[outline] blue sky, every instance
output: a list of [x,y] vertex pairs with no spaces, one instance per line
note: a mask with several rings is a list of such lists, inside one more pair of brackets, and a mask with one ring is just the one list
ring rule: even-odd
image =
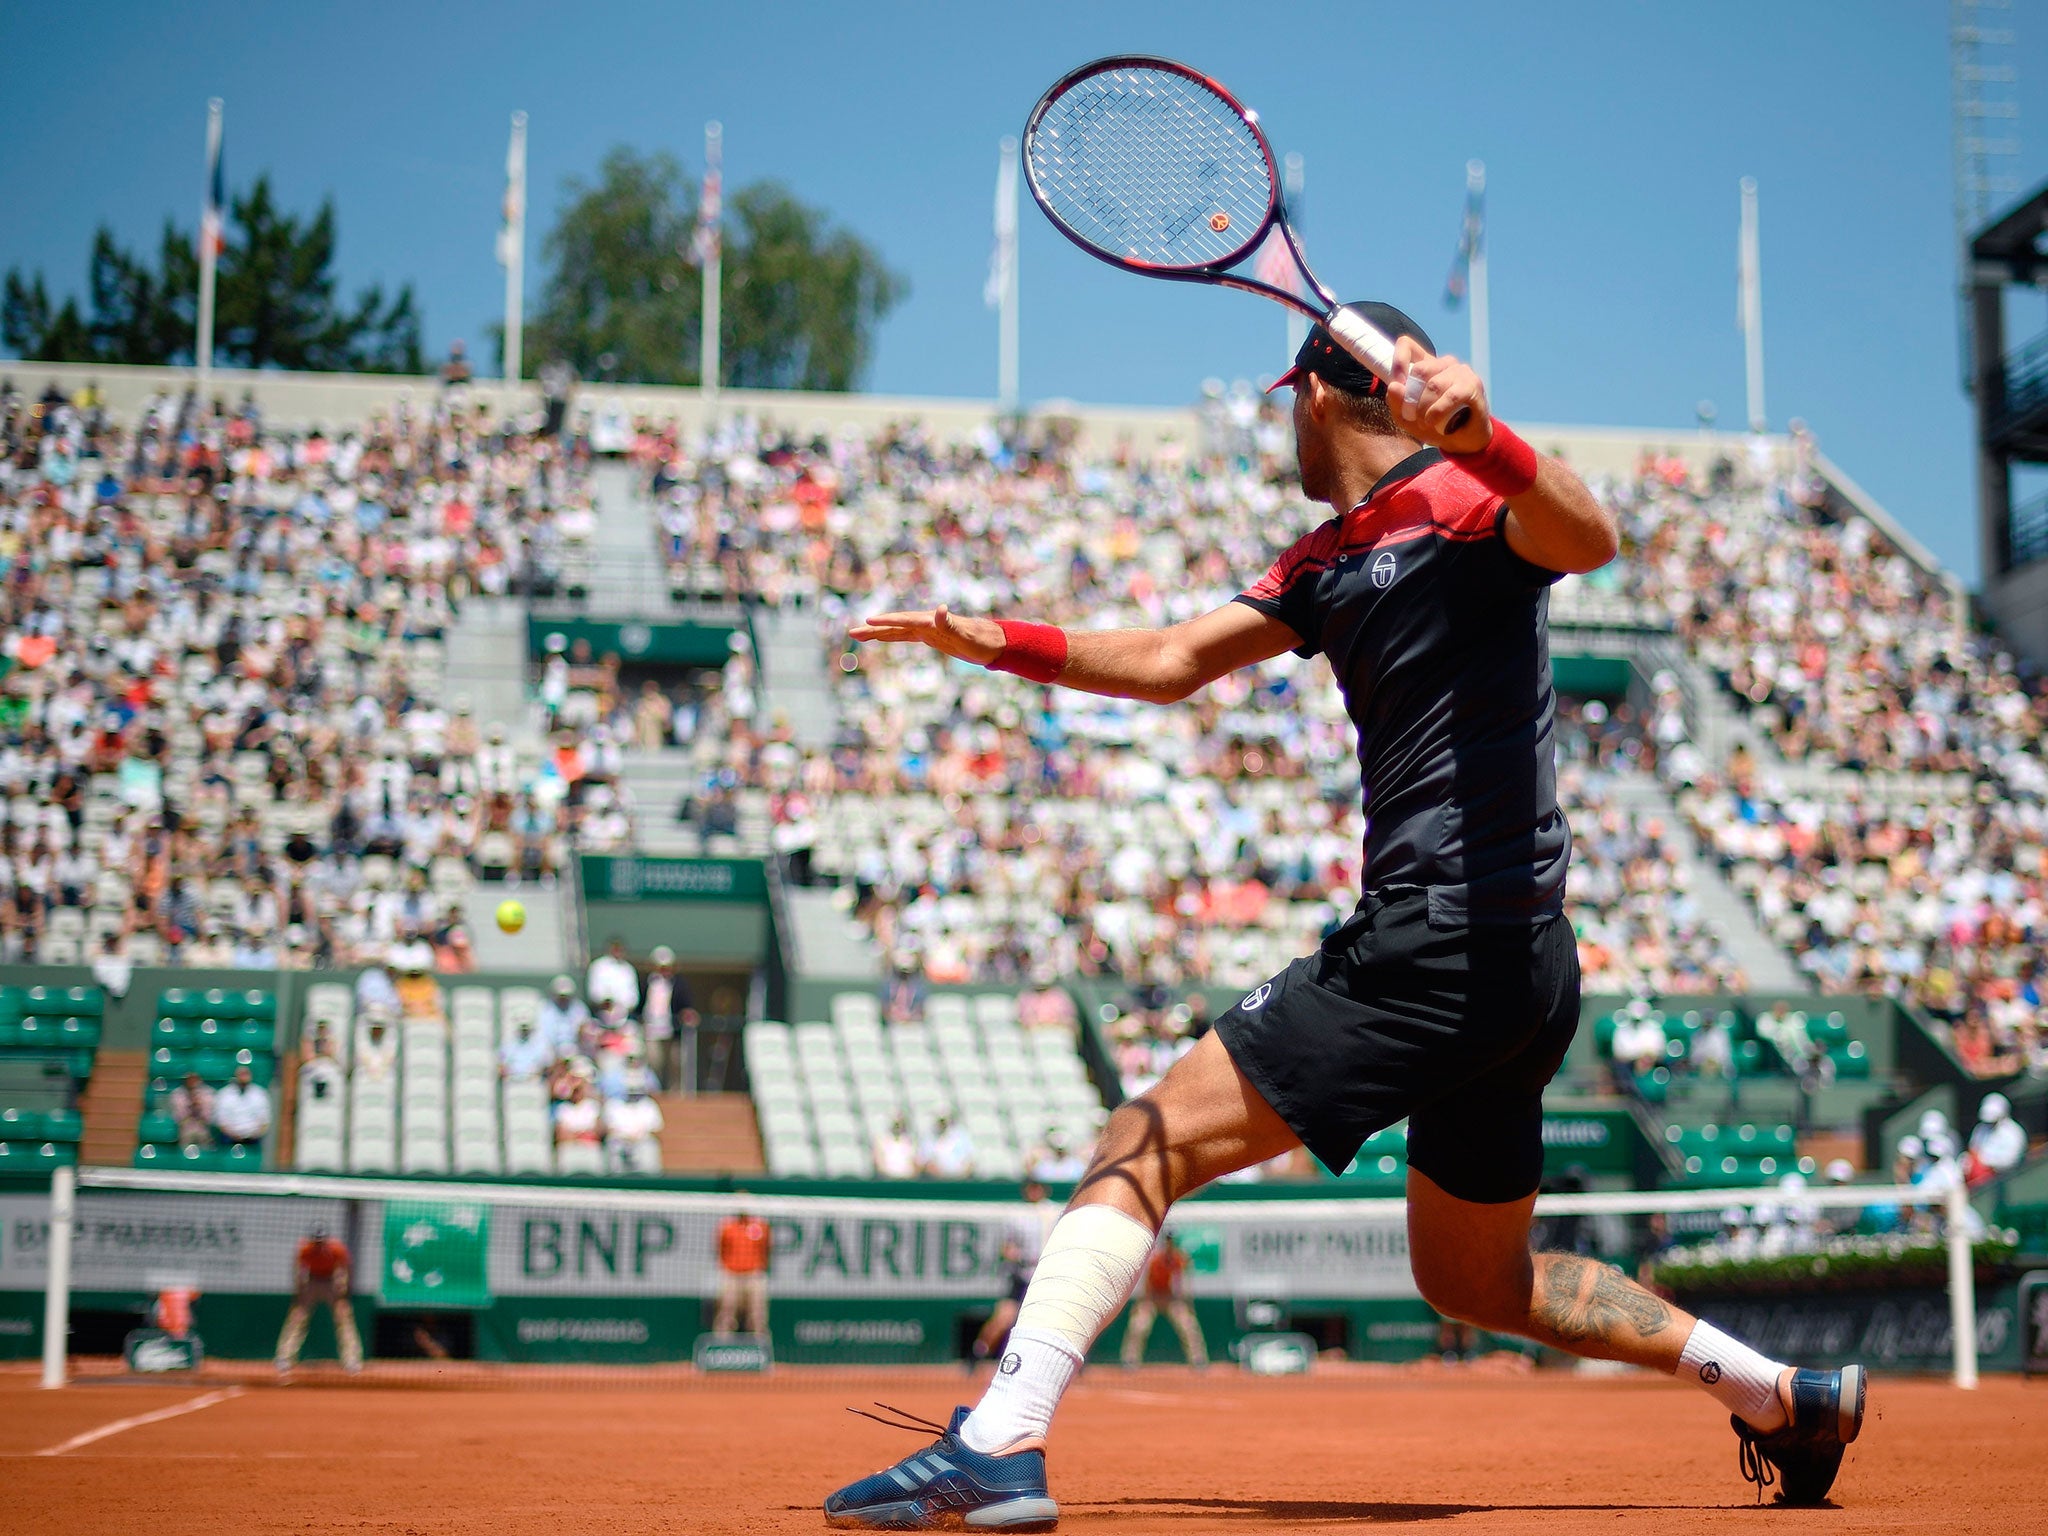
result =
[[[1743,366],[1733,298],[1739,177],[1760,181],[1769,421],[1806,418],[1828,452],[1968,579],[1975,575],[1968,407],[1957,386],[1945,5],[1936,0],[1860,0],[1855,4],[1382,4],[1124,4],[1057,8],[867,1],[860,4],[213,4],[0,7],[0,265],[40,266],[60,290],[79,291],[94,225],[152,244],[164,216],[196,220],[205,98],[225,97],[230,180],[268,170],[289,206],[337,199],[345,284],[414,282],[434,351],[460,335],[479,351],[503,287],[492,253],[509,112],[531,114],[529,295],[539,292],[538,247],[569,175],[588,175],[611,144],[674,150],[695,171],[707,117],[724,121],[728,184],[773,176],[875,243],[911,279],[911,297],[884,325],[869,387],[886,392],[990,396],[995,388],[995,324],[982,302],[997,144],[1062,69],[1107,51],[1167,52],[1216,74],[1260,110],[1278,149],[1306,156],[1305,236],[1316,269],[1342,293],[1396,301],[1460,352],[1466,323],[1440,304],[1470,156],[1489,165],[1495,397],[1510,419],[1687,428],[1703,398],[1732,426],[1743,418]],[[1026,397],[1169,404],[1191,400],[1204,378],[1270,375],[1281,364],[1283,315],[1253,297],[1138,280],[1087,260],[1025,204],[1022,380]],[[2033,83],[2048,80],[2048,22],[2017,6],[2024,177],[2048,171],[2048,119]],[[2029,301],[2013,318],[2022,340],[2044,323]]]

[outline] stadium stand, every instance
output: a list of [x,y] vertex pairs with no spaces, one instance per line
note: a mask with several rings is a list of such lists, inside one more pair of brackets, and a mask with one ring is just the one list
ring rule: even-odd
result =
[[220,415],[165,394],[125,426],[95,407],[0,396],[0,516],[14,577],[0,601],[12,722],[0,774],[9,812],[0,831],[8,898],[0,907],[0,960],[303,968],[379,959],[395,941],[429,944],[441,970],[463,970],[469,946],[459,900],[479,874],[551,878],[572,849],[624,846],[631,835],[599,750],[523,757],[443,687],[444,635],[468,593],[502,593],[551,569],[575,534],[581,479],[554,446],[448,408],[400,410],[339,434],[267,432],[252,402]]
[[[573,990],[565,989],[552,1017],[542,991],[531,986],[462,984],[403,990],[374,967],[354,985],[321,982],[308,989],[301,1039],[294,1165],[303,1170],[433,1174],[649,1174],[661,1172],[660,1118],[642,1109],[655,1085],[632,1031],[593,1015]],[[589,1099],[584,1124],[561,1112],[573,1097]]]
[[104,996],[97,988],[6,987],[0,987],[0,1171],[24,1171],[76,1161],[83,1130],[78,1104],[80,1093],[91,1078],[100,1037]]
[[[1015,994],[943,992],[925,998],[920,1017],[885,1020],[878,998],[845,992],[832,998],[832,1019],[789,1025],[766,1020],[747,1025],[744,1048],[771,1174],[793,1177],[980,1177],[1012,1180],[1070,1155],[1069,1148],[1091,1146],[1106,1112],[1067,1027],[1022,1024]],[[898,1167],[876,1152],[895,1137],[908,1142],[908,1157]]]
[[[1038,1031],[953,1010],[951,987],[1016,1000],[1077,979],[1126,989],[1102,1043],[1126,1093],[1157,1077],[1190,1036],[1179,998],[1253,984],[1317,943],[1355,899],[1361,829],[1347,727],[1321,665],[1287,658],[1162,710],[1054,691],[908,651],[846,644],[852,616],[915,600],[1090,624],[1165,623],[1227,600],[1318,515],[1290,488],[1281,423],[1254,406],[1199,450],[1083,448],[1049,430],[1025,442],[943,441],[912,425],[798,437],[739,420],[707,444],[647,425],[632,445],[671,594],[744,602],[816,625],[825,724],[774,715],[749,654],[677,689],[627,679],[614,659],[563,645],[534,668],[530,719],[549,745],[523,754],[447,696],[444,638],[468,597],[581,591],[596,517],[587,442],[538,440],[447,400],[385,411],[335,436],[267,425],[252,403],[217,415],[164,395],[127,427],[91,406],[7,397],[0,511],[20,571],[5,600],[9,666],[0,958],[350,967],[411,957],[445,978],[432,1019],[389,1018],[379,1040],[355,1003],[325,992],[328,1058],[294,1063],[298,1167],[490,1172],[604,1166],[609,1094],[573,1087],[568,1042],[537,1079],[485,1087],[525,1001],[465,986],[460,897],[481,876],[551,877],[577,852],[760,853],[793,882],[833,885],[885,962],[872,1031],[855,1003],[785,1031],[757,1021],[744,1046],[771,1171],[868,1175],[882,1141],[972,1143],[966,1167],[1004,1174],[1091,1131],[1101,1107],[1069,1034],[1041,1057]],[[1797,1111],[1802,1068],[1760,1031],[1763,1006],[1701,1007],[1752,985],[1756,945],[1778,945],[1816,986],[1877,991],[1925,1008],[1966,1065],[1990,1073],[2040,1059],[2041,695],[1994,648],[1964,634],[1950,589],[1825,491],[1801,442],[1786,455],[1695,467],[1657,456],[1593,482],[1624,519],[1624,558],[1556,593],[1558,650],[1592,634],[1640,641],[1620,690],[1565,698],[1559,712],[1560,792],[1577,831],[1570,905],[1589,993],[1664,1001],[1664,1057],[1624,1080],[1599,1041],[1579,1086],[1640,1102],[1680,1173],[1694,1173],[1704,1049],[1745,1051],[1742,1117],[1773,1150]],[[1893,1068],[1808,1009],[1818,1087],[1806,1113],[1844,1126]],[[1026,1040],[1018,1082],[990,1103],[965,1059]],[[570,1103],[599,1130],[558,1145],[552,1119]],[[1719,710],[1744,728],[1734,748],[1702,723]]]

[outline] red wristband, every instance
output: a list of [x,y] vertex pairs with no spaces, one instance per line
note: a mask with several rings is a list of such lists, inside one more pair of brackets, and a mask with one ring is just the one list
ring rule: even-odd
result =
[[1005,639],[1004,650],[988,664],[988,669],[1012,673],[1043,685],[1056,681],[1068,658],[1068,639],[1063,629],[1053,625],[1035,622],[999,620]]
[[1496,420],[1492,424],[1492,435],[1485,448],[1473,453],[1445,453],[1447,459],[1497,495],[1509,500],[1527,492],[1536,482],[1539,460],[1536,451],[1503,422]]

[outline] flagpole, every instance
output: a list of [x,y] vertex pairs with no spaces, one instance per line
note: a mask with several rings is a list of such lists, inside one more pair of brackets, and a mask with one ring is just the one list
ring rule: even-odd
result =
[[223,102],[219,97],[208,101],[206,137],[206,180],[200,232],[200,265],[195,359],[198,391],[203,410],[212,367],[217,253],[221,240],[223,211],[217,205],[215,184],[223,133]]
[[505,268],[504,328],[502,370],[505,383],[517,385],[523,375],[523,252],[526,194],[526,112],[513,112],[508,152],[505,222],[501,237],[501,260]]
[[1749,429],[1762,434],[1766,426],[1764,391],[1759,228],[1756,179],[1747,176],[1740,180],[1741,210],[1739,273],[1740,319],[1745,341],[1746,385]]
[[[705,407],[705,427],[708,433],[720,385],[720,344],[722,265],[722,240],[715,223],[722,209],[715,206],[707,211],[700,200],[699,218],[703,244],[702,257],[703,287],[700,345],[700,387]],[[716,120],[707,123],[705,131],[705,195],[722,199],[722,125]]]
[[1000,281],[999,302],[999,414],[1006,418],[1016,415],[1019,407],[1019,303],[1017,139],[1007,136],[1001,140],[996,215],[997,258]]
[[[1286,196],[1290,220],[1298,229],[1305,181],[1305,162],[1300,152],[1290,152],[1283,160],[1283,190]],[[1306,339],[1309,323],[1307,317],[1290,308],[1286,309],[1286,342],[1289,365]]]
[[1485,185],[1485,168],[1481,160],[1473,159],[1466,164],[1468,199],[1476,201],[1481,210],[1479,229],[1475,236],[1469,260],[1469,309],[1471,365],[1491,399],[1490,350],[1490,325],[1486,244],[1484,229],[1483,200]]

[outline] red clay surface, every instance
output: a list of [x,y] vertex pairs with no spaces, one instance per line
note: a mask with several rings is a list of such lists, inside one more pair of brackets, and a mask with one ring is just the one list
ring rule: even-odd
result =
[[[1066,1533],[1320,1532],[1407,1524],[1462,1534],[1519,1531],[1848,1533],[1966,1531],[2005,1536],[2048,1529],[2048,1387],[1995,1378],[1970,1395],[1931,1380],[1874,1379],[1869,1418],[1836,1486],[1836,1509],[1756,1510],[1723,1415],[1699,1393],[1663,1380],[1497,1372],[1324,1368],[1308,1379],[1248,1379],[1220,1369],[1201,1381],[1173,1369],[1090,1373],[1065,1403],[1051,1449],[1053,1487]],[[819,1500],[833,1487],[919,1448],[923,1442],[840,1411],[875,1398],[939,1418],[969,1390],[959,1375],[866,1372],[832,1381],[786,1371],[770,1381],[604,1389],[568,1385],[429,1390],[371,1384],[251,1386],[198,1411],[124,1430],[57,1455],[36,1454],[112,1422],[188,1402],[222,1386],[89,1385],[41,1393],[28,1372],[0,1373],[0,1504],[10,1531],[222,1536],[329,1531],[444,1536],[593,1536],[677,1532],[820,1532]]]

